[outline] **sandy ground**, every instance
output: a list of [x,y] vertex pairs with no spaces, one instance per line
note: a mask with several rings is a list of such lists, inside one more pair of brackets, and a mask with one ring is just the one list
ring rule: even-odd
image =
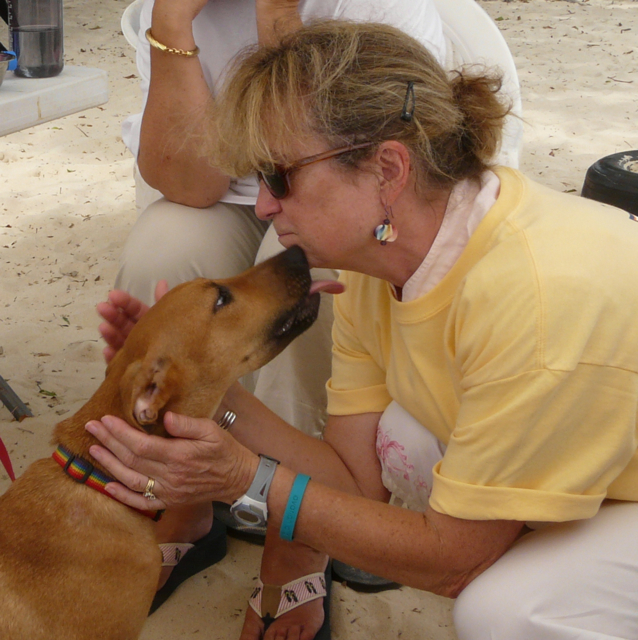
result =
[[[133,52],[121,34],[119,21],[127,0],[65,1],[65,47],[67,64],[102,68],[108,71],[111,92],[108,104],[1,138],[0,145],[0,371],[36,416],[17,424],[0,404],[0,435],[9,450],[18,476],[33,459],[50,455],[49,434],[54,423],[76,409],[93,393],[104,373],[94,305],[104,299],[114,278],[119,250],[135,218],[133,163],[120,138],[120,122],[140,105]],[[541,1],[480,1],[502,30],[518,66],[526,125],[522,169],[540,182],[562,191],[579,193],[587,168],[600,157],[623,150],[638,149],[638,4],[637,0]],[[190,580],[147,623],[142,639],[155,640],[196,637],[210,639],[238,637],[249,589],[257,575],[261,548],[232,539],[227,559]],[[334,586],[332,607],[334,640],[361,638],[454,640],[450,601],[406,588],[376,595],[356,593],[340,584]],[[0,493],[8,487],[8,478],[0,469]],[[8,41],[0,29],[0,41]]]

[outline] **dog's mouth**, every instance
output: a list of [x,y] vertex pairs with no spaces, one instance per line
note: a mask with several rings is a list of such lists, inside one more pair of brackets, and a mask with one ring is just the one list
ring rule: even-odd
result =
[[345,289],[344,285],[336,281],[326,280],[315,281],[310,284],[306,297],[301,299],[295,306],[280,317],[275,323],[273,334],[275,338],[279,340],[286,339],[293,339],[302,333],[312,325],[316,319],[318,314],[320,303],[320,292],[323,291],[334,294],[342,293]]

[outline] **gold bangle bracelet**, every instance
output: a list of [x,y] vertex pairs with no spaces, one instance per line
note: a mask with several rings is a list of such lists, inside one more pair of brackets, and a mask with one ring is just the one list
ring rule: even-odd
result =
[[150,27],[146,32],[146,38],[151,46],[165,53],[187,57],[194,57],[198,55],[200,51],[199,46],[192,50],[186,50],[169,47],[156,40],[153,36]]

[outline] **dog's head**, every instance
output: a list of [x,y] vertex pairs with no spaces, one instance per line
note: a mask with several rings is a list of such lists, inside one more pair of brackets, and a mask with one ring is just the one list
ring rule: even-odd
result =
[[169,410],[195,417],[212,417],[228,387],[241,376],[262,366],[278,354],[295,338],[311,326],[318,314],[321,286],[312,285],[307,260],[301,248],[293,247],[234,278],[213,281],[201,278],[179,285],[162,297],[139,321],[107,369],[107,379],[112,375],[118,380],[125,420],[152,434],[166,435],[162,423],[164,413]]

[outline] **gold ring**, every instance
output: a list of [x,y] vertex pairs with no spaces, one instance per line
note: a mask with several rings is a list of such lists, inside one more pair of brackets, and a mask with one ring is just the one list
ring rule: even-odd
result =
[[153,478],[149,477],[147,484],[143,493],[143,497],[152,500],[156,500],[157,498],[153,492],[155,484],[155,480]]

